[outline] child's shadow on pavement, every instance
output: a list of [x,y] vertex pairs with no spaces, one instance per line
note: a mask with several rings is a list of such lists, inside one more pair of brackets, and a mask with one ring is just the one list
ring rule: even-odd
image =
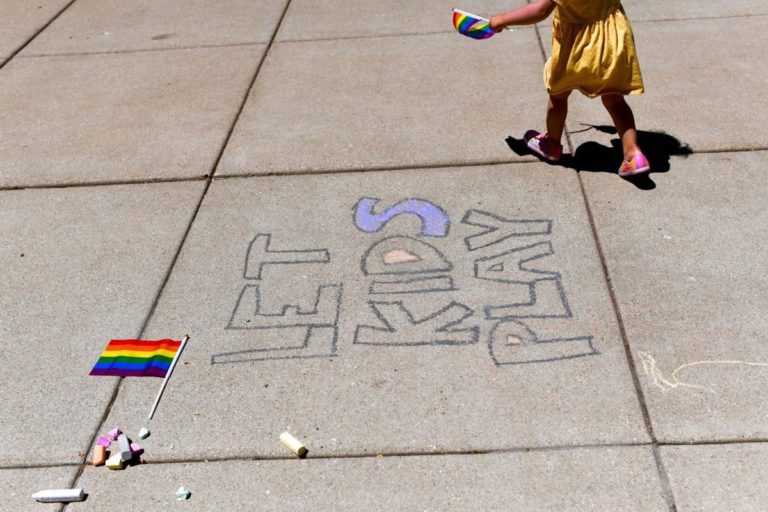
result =
[[[602,172],[617,174],[618,167],[623,159],[623,152],[619,138],[613,138],[611,142],[611,147],[592,141],[585,142],[576,148],[573,155],[564,154],[560,161],[551,164],[580,171],[593,172]],[[664,173],[670,171],[670,157],[675,156],[687,156],[693,153],[689,145],[683,143],[675,137],[662,132],[651,132],[638,130],[638,144],[647,158],[651,167],[651,173],[656,172]],[[506,141],[510,148],[517,154],[521,156],[533,154],[528,148],[524,140],[508,136]],[[648,173],[626,179],[638,188],[646,190],[655,188],[655,184]],[[613,126],[601,125],[585,125],[586,129],[570,133],[578,133],[592,129],[612,135],[617,133]]]

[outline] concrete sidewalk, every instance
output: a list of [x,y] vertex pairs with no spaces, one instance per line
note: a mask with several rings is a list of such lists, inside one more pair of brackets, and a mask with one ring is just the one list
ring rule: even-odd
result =
[[[550,25],[519,28],[479,43],[453,33],[448,1],[258,0],[190,1],[42,0],[9,2],[0,25],[0,446],[0,510],[203,510],[762,511],[768,507],[768,280],[768,185],[760,178],[768,164],[768,106],[760,99],[768,74],[762,64],[768,47],[768,6],[757,0],[624,1],[634,27],[647,93],[631,99],[643,146],[656,172],[641,180],[618,179],[619,143],[601,103],[573,95],[567,128],[569,158],[561,165],[542,164],[520,147],[525,130],[542,127],[546,95],[540,76],[549,48]],[[179,338],[189,332],[191,339],[153,420],[146,419],[160,380],[87,376],[110,338]],[[142,444],[146,463],[118,471],[88,465],[96,438],[117,425],[134,438],[143,425],[153,432]],[[36,504],[30,497],[37,489],[84,487],[88,500],[67,506]],[[309,447],[308,458],[298,461],[277,440],[287,430]],[[485,14],[513,7],[507,2],[469,0],[460,8]],[[193,496],[178,504],[173,493],[184,484]]]

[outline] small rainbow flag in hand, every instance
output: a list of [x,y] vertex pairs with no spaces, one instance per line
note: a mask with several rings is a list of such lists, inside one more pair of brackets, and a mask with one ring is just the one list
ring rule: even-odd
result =
[[182,342],[170,339],[156,340],[129,340],[111,340],[89,374],[95,376],[143,377],[148,376],[165,378]]
[[492,37],[495,33],[490,27],[488,19],[456,9],[453,9],[453,22],[455,29],[461,34],[474,39],[486,39]]

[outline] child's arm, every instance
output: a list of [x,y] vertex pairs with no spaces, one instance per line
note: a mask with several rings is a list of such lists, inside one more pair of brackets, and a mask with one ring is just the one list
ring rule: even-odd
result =
[[544,20],[549,16],[556,6],[553,0],[535,0],[534,2],[509,12],[495,15],[490,19],[490,26],[495,32],[499,32],[508,26],[513,25],[523,25],[534,24]]

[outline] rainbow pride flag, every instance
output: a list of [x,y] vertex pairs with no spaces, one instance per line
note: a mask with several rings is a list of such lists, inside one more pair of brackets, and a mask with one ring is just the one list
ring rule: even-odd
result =
[[453,9],[453,23],[456,30],[461,34],[474,39],[486,39],[492,37],[495,33],[490,27],[488,19],[457,9]]
[[165,377],[182,342],[170,339],[156,340],[111,340],[89,374],[95,376],[143,377],[148,376],[164,378]]

